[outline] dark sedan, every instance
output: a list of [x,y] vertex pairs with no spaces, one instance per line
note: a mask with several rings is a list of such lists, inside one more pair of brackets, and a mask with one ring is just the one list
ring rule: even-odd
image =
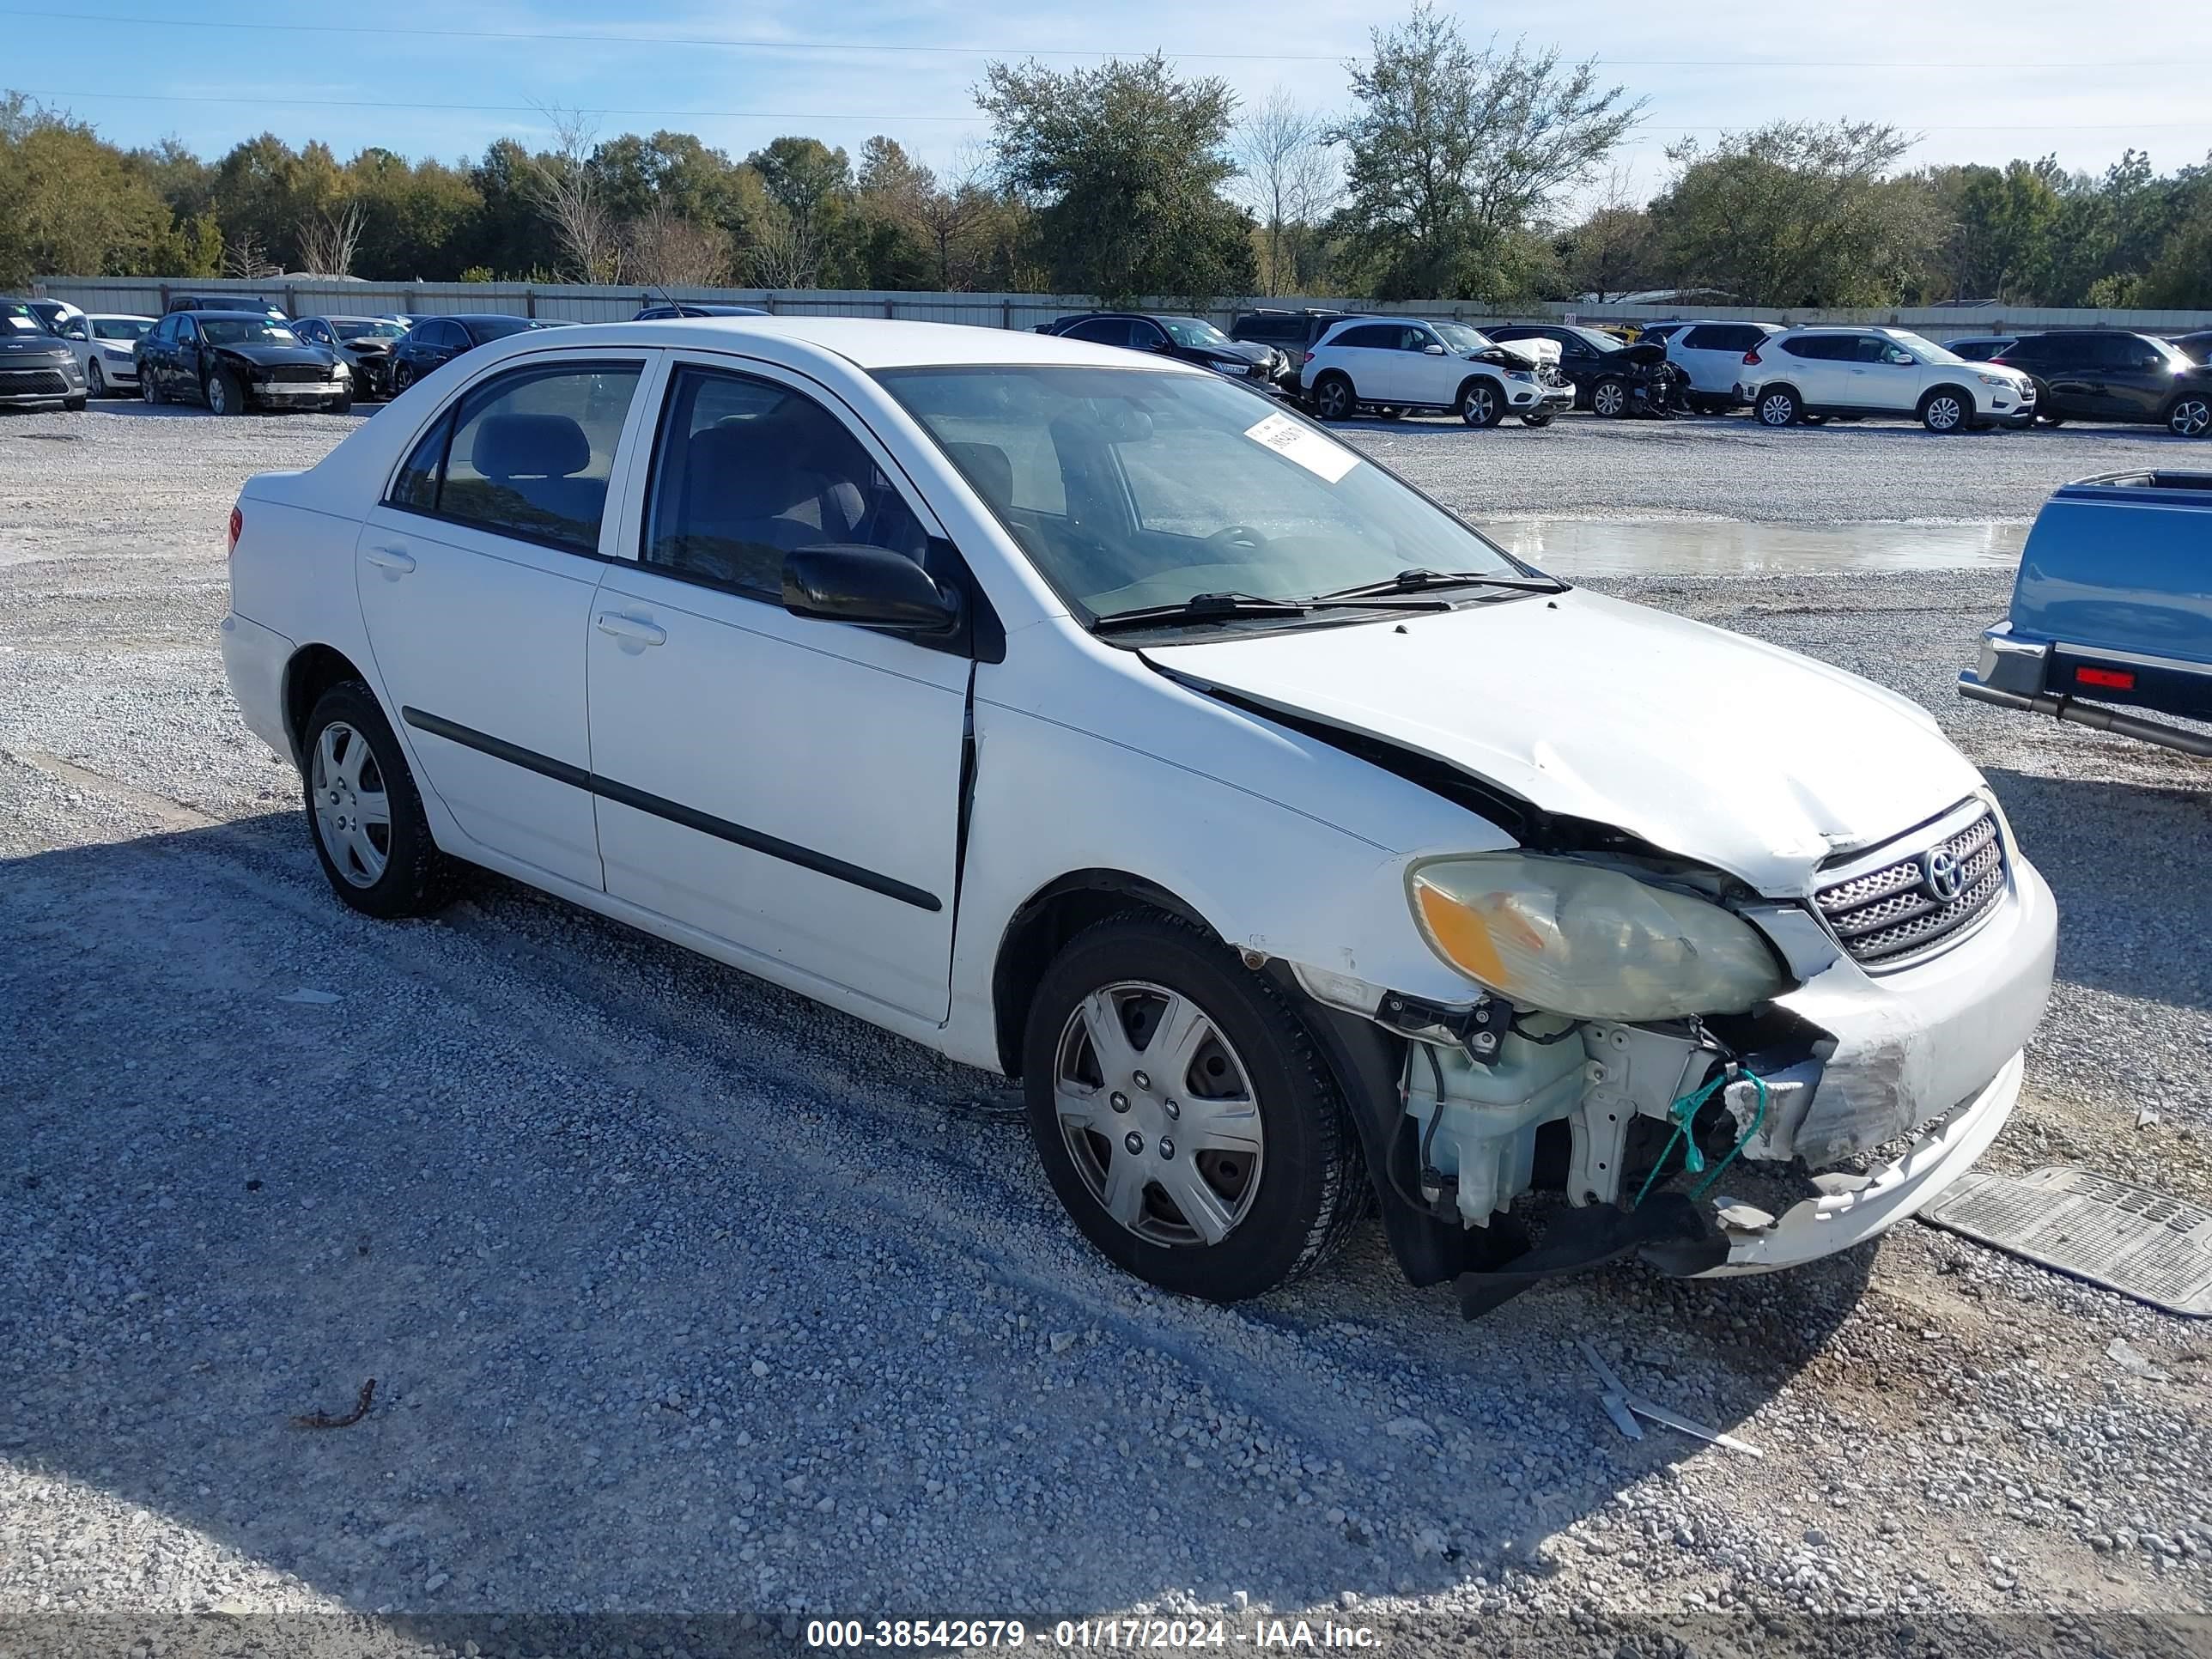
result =
[[1265,390],[1273,390],[1292,368],[1285,354],[1267,345],[1235,342],[1209,323],[1196,318],[1138,313],[1099,313],[1063,317],[1035,331],[1187,361]]
[[1482,331],[1498,343],[1538,339],[1553,341],[1560,346],[1559,372],[1575,386],[1576,407],[1610,417],[1674,412],[1683,407],[1688,383],[1679,369],[1667,360],[1662,341],[1643,340],[1630,345],[1600,330],[1571,325],[1533,324],[1487,326]]
[[2113,330],[2054,331],[2021,338],[1992,362],[2027,373],[2036,384],[2036,416],[2051,425],[2070,419],[2160,424],[2179,435],[2196,438],[2212,433],[2212,368],[2195,362],[2175,345],[2150,336]]
[[142,398],[148,403],[200,402],[218,416],[238,415],[253,408],[344,413],[350,409],[353,393],[352,373],[336,351],[303,342],[288,323],[261,313],[175,312],[165,315],[135,346]]
[[396,342],[391,352],[390,391],[394,397],[447,362],[484,343],[531,330],[568,325],[561,321],[492,313],[468,313],[418,318],[404,337]]
[[0,299],[0,408],[62,408],[82,411],[88,397],[85,380],[69,344],[48,329],[44,320],[26,301]]
[[407,325],[393,319],[362,316],[319,316],[299,319],[291,326],[304,342],[335,351],[352,369],[356,396],[382,398],[389,395],[392,351],[408,331]]

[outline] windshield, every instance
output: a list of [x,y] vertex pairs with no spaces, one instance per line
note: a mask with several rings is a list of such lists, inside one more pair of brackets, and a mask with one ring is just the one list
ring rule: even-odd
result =
[[94,337],[105,340],[135,341],[143,337],[153,325],[151,319],[128,317],[98,317],[91,319],[90,331]]
[[1577,326],[1569,326],[1565,330],[1601,354],[1607,353],[1621,349],[1624,342],[1599,330]]
[[1893,331],[1890,337],[1898,343],[1911,350],[1924,364],[1956,364],[1966,361],[1948,349],[1914,333],[1905,331]]
[[254,344],[298,345],[301,343],[288,325],[278,322],[237,318],[202,318],[200,330],[210,343],[224,345]]
[[396,339],[403,337],[407,331],[396,322],[382,320],[361,321],[338,320],[331,325],[338,337],[349,341],[359,339]]
[[876,377],[929,433],[1059,593],[1096,616],[1227,592],[1268,599],[1298,599],[1391,578],[1408,569],[1522,574],[1522,568],[1483,538],[1324,432],[1213,376],[1099,368],[1011,366],[887,369]]
[[1430,325],[1451,351],[1463,354],[1487,349],[1494,343],[1489,337],[1479,331],[1463,324],[1447,322],[1438,322]]
[[1177,344],[1188,348],[1220,348],[1231,346],[1233,343],[1210,323],[1194,319],[1164,318],[1158,319]]
[[0,331],[39,334],[50,333],[42,319],[27,307],[19,302],[0,306]]

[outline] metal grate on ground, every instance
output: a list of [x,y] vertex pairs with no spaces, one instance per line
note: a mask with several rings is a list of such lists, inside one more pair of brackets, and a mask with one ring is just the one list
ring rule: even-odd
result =
[[1976,1172],[1961,1180],[1920,1216],[1929,1223],[2175,1314],[2212,1318],[2212,1209],[2076,1168],[2051,1165],[2020,1178]]

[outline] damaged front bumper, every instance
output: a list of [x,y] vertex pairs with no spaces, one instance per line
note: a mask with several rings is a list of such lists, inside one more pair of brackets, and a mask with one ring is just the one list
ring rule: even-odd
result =
[[2018,1101],[2023,1073],[2023,1055],[2016,1052],[1979,1094],[1920,1139],[1900,1158],[1863,1176],[1826,1175],[1813,1179],[1824,1190],[1761,1224],[1723,1195],[1717,1195],[1720,1231],[1729,1247],[1727,1261],[1691,1276],[1713,1279],[1796,1267],[1869,1240],[1926,1206],[1973,1165],[2002,1130]]

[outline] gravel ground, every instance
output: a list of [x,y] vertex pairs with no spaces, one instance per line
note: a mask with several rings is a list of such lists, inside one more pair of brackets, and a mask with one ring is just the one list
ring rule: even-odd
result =
[[[1538,1290],[1468,1326],[1444,1292],[1407,1290],[1371,1231],[1322,1275],[1259,1304],[1225,1310],[1154,1296],[1093,1256],[1047,1194],[1003,1085],[702,959],[495,880],[436,922],[372,924],[331,899],[309,854],[292,776],[239,726],[212,641],[224,599],[220,526],[246,472],[310,462],[347,428],[335,416],[230,422],[130,409],[0,422],[0,1652],[12,1619],[52,1653],[93,1614],[355,1611],[361,1650],[460,1644],[400,1615],[537,1611],[795,1613],[1042,1615],[1211,1610],[1246,1632],[1266,1610],[1373,1627],[1394,1650],[1610,1653],[1663,1624],[1696,1652],[1841,1651],[1878,1626],[1888,1651],[2189,1650],[2186,1631],[2120,1631],[2129,1614],[2212,1616],[2212,1341],[2192,1326],[1919,1227],[1790,1276],[1686,1285],[1626,1269]],[[1618,591],[1809,651],[1919,697],[1987,771],[2064,908],[2058,994],[1993,1167],[2075,1161],[2211,1201],[2206,766],[1960,702],[1948,687],[2007,585],[1988,574],[1613,582]],[[1626,511],[1775,514],[1849,496],[1865,517],[1905,516],[1933,500],[2017,519],[2051,482],[2158,453],[2126,432],[1929,440],[1898,428],[1765,434],[1741,424],[1605,425],[1576,416],[1545,432],[1363,428],[1359,437],[1478,513],[1626,498]],[[1757,1461],[1658,1429],[1632,1444],[1608,1426],[1575,1338],[1595,1340],[1634,1388],[1762,1449]],[[1445,446],[1513,445],[1516,493],[1445,465]],[[373,1408],[351,1428],[292,1428],[295,1414],[348,1412],[373,1376]],[[2124,1337],[2155,1376],[2107,1357]]]

